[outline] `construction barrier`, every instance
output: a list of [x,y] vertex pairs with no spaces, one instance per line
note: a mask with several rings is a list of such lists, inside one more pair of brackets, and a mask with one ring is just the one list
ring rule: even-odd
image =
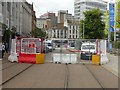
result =
[[44,52],[43,54],[44,48],[44,39],[36,38],[29,38],[23,37],[21,38],[17,38],[12,40],[12,44],[11,53],[9,57],[8,56],[8,60],[12,62],[16,61],[20,63],[30,63],[37,64],[35,63],[39,64],[43,64],[44,62]]
[[36,54],[36,64],[44,64],[45,55],[43,54]]
[[53,54],[53,63],[70,63],[74,64],[77,63],[77,54]]
[[92,55],[92,64],[99,65],[100,65],[100,55]]

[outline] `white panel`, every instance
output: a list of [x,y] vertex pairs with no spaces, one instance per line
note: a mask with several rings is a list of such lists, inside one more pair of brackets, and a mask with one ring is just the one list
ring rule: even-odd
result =
[[77,54],[53,54],[53,63],[57,63],[55,62],[60,63],[75,63],[73,64],[77,63]]

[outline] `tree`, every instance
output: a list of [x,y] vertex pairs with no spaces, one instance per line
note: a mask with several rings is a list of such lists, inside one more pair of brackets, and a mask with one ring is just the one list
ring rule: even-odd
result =
[[46,36],[46,32],[38,28],[35,28],[35,30],[32,30],[31,35],[36,38],[45,38]]
[[84,35],[85,39],[103,39],[105,36],[105,32],[104,31],[105,27],[105,23],[102,21],[102,17],[100,17],[104,14],[98,9],[94,9],[84,12],[85,19],[81,21],[79,22],[81,22],[80,26],[81,28],[80,32],[83,32],[82,26],[83,28],[83,22],[84,24]]
[[109,10],[107,10],[106,12],[106,16],[105,29],[105,37],[108,38],[109,25]]
[[80,20],[80,38],[83,38],[83,27],[84,23],[83,25],[84,21],[85,20]]

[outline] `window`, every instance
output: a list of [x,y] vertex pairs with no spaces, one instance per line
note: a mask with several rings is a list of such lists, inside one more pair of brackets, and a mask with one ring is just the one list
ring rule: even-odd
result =
[[74,35],[75,31],[73,28],[73,33]]
[[70,29],[70,33],[71,35],[71,31]]
[[95,49],[95,45],[84,45],[83,44],[82,49]]
[[70,28],[71,30],[71,26],[70,24]]
[[2,2],[2,6],[4,6],[4,2]]
[[74,25],[73,28],[74,29],[75,29]]

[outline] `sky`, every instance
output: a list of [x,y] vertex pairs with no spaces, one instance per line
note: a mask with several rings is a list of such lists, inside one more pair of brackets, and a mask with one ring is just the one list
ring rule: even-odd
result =
[[[34,9],[35,9],[37,18],[41,15],[47,12],[53,12],[57,14],[58,11],[61,10],[69,10],[67,11],[73,15],[74,15],[74,0],[25,0],[29,3],[32,3],[33,1]],[[108,2],[111,0],[105,0],[103,1],[108,1]]]

